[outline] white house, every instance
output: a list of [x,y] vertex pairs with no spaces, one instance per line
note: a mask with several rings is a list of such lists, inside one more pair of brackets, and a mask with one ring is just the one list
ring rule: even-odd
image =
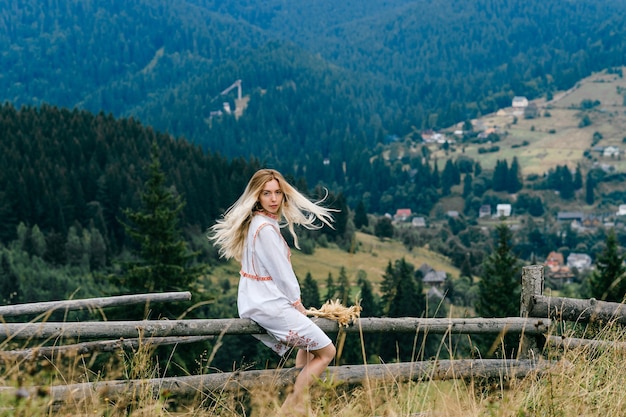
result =
[[497,204],[496,209],[496,216],[499,217],[509,217],[511,214],[511,204]]
[[583,270],[591,268],[592,261],[591,257],[587,254],[583,253],[570,253],[567,258],[567,266],[571,268],[575,268],[579,270]]
[[426,222],[424,217],[414,217],[412,220],[412,226],[417,227],[426,227]]
[[528,99],[526,97],[522,96],[515,96],[512,101],[512,107],[518,109],[523,109],[527,107],[529,103]]
[[616,213],[617,216],[622,216],[626,215],[626,204],[621,204],[620,206],[619,204],[618,210]]
[[620,152],[619,148],[615,146],[608,146],[604,148],[603,152],[603,156],[606,157],[614,157],[619,156]]

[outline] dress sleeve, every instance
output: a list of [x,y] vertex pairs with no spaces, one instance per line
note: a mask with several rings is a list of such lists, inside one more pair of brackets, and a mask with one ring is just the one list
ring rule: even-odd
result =
[[254,242],[254,248],[256,255],[256,260],[263,265],[280,291],[288,298],[289,302],[297,308],[301,305],[301,296],[300,287],[288,257],[288,249],[282,237],[276,229],[271,224],[265,223],[259,227],[256,238]]

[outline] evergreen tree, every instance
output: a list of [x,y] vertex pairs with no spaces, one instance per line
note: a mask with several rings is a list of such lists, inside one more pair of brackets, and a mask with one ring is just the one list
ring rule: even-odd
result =
[[517,157],[514,157],[512,161],[511,165],[507,173],[506,186],[507,192],[513,194],[517,192],[522,189],[523,185],[521,177],[521,169]]
[[141,196],[142,207],[138,210],[128,209],[123,211],[130,223],[123,223],[127,233],[136,245],[136,260],[129,263],[125,275],[119,280],[126,290],[133,292],[156,292],[188,289],[201,272],[200,268],[192,265],[196,254],[188,250],[186,242],[182,238],[178,225],[180,214],[184,204],[181,198],[165,186],[165,175],[161,169],[157,144],[152,147],[150,164],[148,168],[148,178]]
[[566,199],[570,199],[574,197],[575,192],[574,179],[570,170],[565,164],[560,171],[561,185],[559,189],[560,194],[561,198]]
[[[389,262],[381,288],[383,300],[383,313],[390,317],[420,317],[425,314],[426,300],[422,290],[421,280],[414,280],[414,267],[403,258],[396,261],[393,266]],[[400,334],[396,335],[385,335],[381,341],[380,350],[381,356],[388,360],[413,360],[414,345],[421,346],[415,339],[417,335],[409,334]]]
[[356,229],[360,229],[369,225],[369,221],[367,215],[366,209],[363,200],[360,200],[355,210],[354,219],[354,225]]
[[590,296],[599,300],[615,302],[622,302],[626,293],[626,268],[624,265],[624,255],[620,254],[618,240],[614,230],[610,228],[605,241],[605,247],[603,251],[598,257],[596,261],[597,268],[589,278],[589,286]]
[[578,164],[574,175],[573,185],[575,190],[581,190],[583,186],[582,173],[581,169],[580,164]]
[[587,174],[586,178],[585,189],[585,202],[589,205],[593,205],[595,201],[594,191],[595,187],[595,183],[594,178],[590,170]]
[[340,269],[339,276],[337,282],[337,294],[336,296],[343,305],[346,306],[350,303],[350,285],[345,268],[343,265]]
[[456,185],[460,183],[460,174],[458,169],[455,163],[453,163],[451,159],[447,159],[446,163],[442,172],[440,181],[442,190],[442,195],[449,195],[451,190],[452,186]]
[[[515,317],[519,316],[521,264],[512,252],[512,233],[506,224],[501,224],[496,227],[497,243],[492,254],[486,258],[482,265],[483,271],[478,286],[478,300],[475,307],[478,315],[482,317]],[[476,336],[474,339],[482,355],[487,356],[491,353],[492,346],[503,349],[507,357],[514,357],[519,341],[517,336],[510,335],[495,341],[490,337]]]
[[332,274],[333,273],[329,273],[326,282],[326,293],[324,302],[331,300],[335,300],[335,297],[337,290],[335,286],[334,281]]
[[359,296],[360,304],[362,308],[361,317],[378,317],[380,313],[379,306],[377,302],[370,282],[367,278],[365,271],[359,270],[357,274],[358,276],[357,280],[357,284],[359,287]]
[[396,281],[397,278],[391,261],[389,261],[386,268],[380,285],[381,299],[381,304],[380,306],[382,315],[387,315],[390,308],[392,302],[395,296],[397,288]]
[[493,184],[493,191],[507,191],[507,181],[509,176],[508,171],[509,171],[508,164],[506,160],[498,160],[494,169],[492,180]]
[[385,238],[393,238],[394,228],[391,219],[385,216],[379,218],[376,224],[374,233],[377,237],[382,240]]
[[472,180],[472,176],[470,173],[466,173],[464,177],[463,184],[463,197],[466,198],[470,196],[472,192],[473,188]]
[[317,282],[313,278],[310,272],[307,272],[301,288],[301,297],[303,305],[307,308],[310,307],[320,308],[321,306],[319,290]]
[[497,243],[492,254],[487,257],[482,265],[483,271],[479,284],[479,299],[476,306],[476,313],[482,317],[514,317],[519,315],[520,280],[521,268],[519,261],[512,251],[512,232],[506,224],[500,224],[496,227]]
[[0,264],[0,302],[3,304],[11,304],[20,301],[20,292],[19,288],[20,280],[19,276],[14,272],[10,262],[9,256],[7,252],[3,250],[1,253]]

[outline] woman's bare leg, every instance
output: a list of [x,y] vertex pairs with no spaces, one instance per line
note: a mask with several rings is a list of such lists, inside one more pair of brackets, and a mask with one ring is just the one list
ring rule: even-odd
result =
[[296,367],[302,367],[302,369],[297,377],[293,387],[293,391],[289,394],[281,408],[282,411],[303,412],[306,408],[302,401],[307,390],[316,378],[320,377],[323,372],[334,358],[336,354],[336,348],[332,343],[321,349],[313,351],[299,350],[296,356]]

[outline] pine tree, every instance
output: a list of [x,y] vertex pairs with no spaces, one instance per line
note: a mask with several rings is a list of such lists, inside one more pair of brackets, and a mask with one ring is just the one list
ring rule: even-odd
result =
[[494,169],[492,180],[493,184],[493,191],[507,191],[507,180],[509,176],[508,172],[509,172],[508,164],[506,160],[498,160]]
[[126,231],[136,245],[135,254],[137,259],[129,264],[125,275],[119,281],[127,290],[133,292],[153,292],[188,289],[201,272],[199,267],[193,266],[193,261],[197,254],[189,251],[178,226],[180,215],[184,205],[181,197],[165,187],[165,175],[161,169],[157,144],[152,147],[150,164],[148,168],[148,178],[141,196],[142,207],[137,210],[125,209],[124,213],[129,222],[123,222]]
[[393,237],[394,231],[394,227],[391,219],[385,216],[379,218],[376,224],[374,233],[379,239],[384,240],[384,238],[389,238]]
[[302,302],[305,307],[311,307],[320,308],[321,306],[319,290],[317,282],[313,278],[310,272],[307,272],[301,288],[301,298]]
[[512,233],[506,224],[501,224],[496,227],[497,243],[492,254],[486,258],[483,264],[483,273],[479,284],[479,299],[476,306],[476,313],[483,317],[513,317],[519,315],[520,277],[521,272],[519,260],[512,252]]
[[624,256],[619,253],[619,244],[614,230],[610,229],[607,235],[603,252],[599,255],[596,261],[596,269],[589,279],[589,288],[591,297],[601,300],[615,302],[622,302],[626,293],[626,268],[624,265]]
[[592,174],[590,170],[587,174],[586,178],[585,189],[585,202],[589,205],[593,205],[595,201],[594,191],[595,187],[595,182]]
[[337,299],[345,306],[347,306],[351,300],[350,299],[350,285],[345,268],[343,265],[340,269],[339,275],[337,283]]
[[512,161],[511,165],[507,173],[506,188],[509,193],[513,194],[517,192],[522,189],[523,185],[521,177],[521,171],[518,159],[515,156]]
[[363,200],[360,200],[355,210],[354,219],[354,224],[356,229],[360,229],[369,225],[369,221],[367,215],[366,209]]
[[466,173],[464,177],[463,184],[463,197],[466,198],[472,194],[473,186],[472,176],[470,173]]
[[[381,287],[383,302],[383,313],[389,317],[419,317],[425,314],[426,302],[422,289],[421,280],[414,280],[414,267],[403,259],[396,261],[393,266],[389,262]],[[412,360],[413,347],[416,342],[415,335],[409,334],[399,335],[385,335],[380,344],[380,355],[387,360],[395,359],[404,360]]]
[[380,313],[378,304],[374,295],[371,283],[367,278],[366,272],[360,269],[357,274],[358,275],[357,282],[359,289],[359,301],[362,308],[361,317],[378,317]]
[[335,297],[337,289],[336,289],[333,278],[332,273],[329,273],[326,282],[326,293],[324,302],[331,300],[335,300]]
[[[521,264],[512,252],[512,233],[506,224],[501,224],[496,227],[497,243],[492,254],[486,258],[483,264],[483,273],[478,284],[478,301],[475,306],[477,314],[482,317],[515,317],[519,316]],[[491,337],[475,336],[474,340],[482,356],[488,356],[493,353],[490,349],[494,346],[499,349],[503,349],[507,357],[515,357],[515,351],[519,343],[519,337],[512,335],[506,335],[503,340],[495,340]]]
[[20,278],[12,269],[8,253],[2,250],[0,260],[0,301],[3,304],[12,304],[20,301]]

